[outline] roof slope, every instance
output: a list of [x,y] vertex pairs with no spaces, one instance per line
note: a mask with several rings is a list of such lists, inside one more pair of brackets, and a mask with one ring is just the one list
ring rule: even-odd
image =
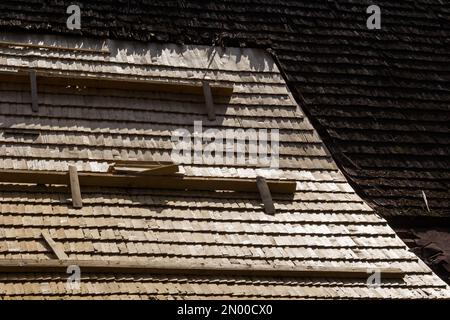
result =
[[[10,30],[31,30],[39,32],[58,32],[140,40],[155,40],[172,42],[267,47],[275,55],[297,100],[301,102],[338,163],[364,198],[377,206],[377,210],[387,217],[410,216],[436,216],[448,218],[450,210],[449,131],[448,132],[450,91],[449,70],[450,6],[447,1],[433,0],[376,1],[382,9],[382,31],[369,31],[366,27],[366,9],[373,1],[327,0],[279,1],[275,4],[266,0],[205,2],[199,1],[77,1],[83,6],[81,31],[68,31],[65,25],[65,1],[2,1],[0,25],[5,26]],[[423,193],[427,199],[430,212],[426,209]]]
[[[257,194],[179,190],[82,187],[83,209],[72,208],[67,188],[46,185],[14,186],[3,184],[0,201],[0,257],[11,262],[34,260],[55,262],[55,254],[41,236],[45,230],[56,244],[60,244],[70,260],[153,264],[158,263],[187,268],[195,265],[207,268],[273,268],[266,276],[226,274],[220,276],[192,275],[188,271],[168,274],[147,272],[136,274],[125,271],[85,273],[82,268],[81,291],[67,292],[65,285],[68,275],[46,270],[32,273],[17,268],[6,274],[0,267],[0,296],[6,298],[50,297],[117,298],[235,297],[282,298],[417,298],[450,297],[449,288],[406,247],[384,220],[372,211],[350,187],[301,109],[292,98],[282,77],[269,55],[259,50],[147,44],[108,41],[101,51],[98,41],[81,40],[90,51],[44,48],[41,44],[75,48],[75,43],[66,38],[36,37],[42,46],[5,45],[0,50],[0,71],[5,72],[34,69],[40,74],[109,78],[135,79],[197,83],[206,78],[214,84],[234,84],[234,92],[228,101],[216,100],[218,118],[213,122],[206,121],[203,97],[185,93],[172,93],[122,88],[70,87],[61,81],[46,85],[38,80],[39,113],[31,112],[29,85],[7,81],[0,85],[1,169],[67,171],[69,164],[75,164],[79,171],[106,172],[110,164],[118,160],[170,161],[171,139],[174,130],[181,127],[191,130],[194,120],[203,120],[205,128],[236,129],[263,128],[280,130],[280,168],[269,170],[250,165],[182,165],[181,170],[186,176],[254,178],[259,175],[282,180],[293,179],[298,183],[295,195],[274,197],[277,215],[266,215]],[[368,288],[365,276],[339,275],[354,268],[370,271],[396,267],[407,274],[401,279],[382,278],[382,287]],[[298,277],[293,275],[280,277],[280,268],[305,268],[332,268],[338,275]]]
[[[0,25],[10,30],[32,30],[38,32],[53,32],[139,40],[260,47],[268,48],[277,60],[296,100],[300,102],[339,166],[357,192],[395,227],[400,229],[425,226],[434,229],[450,224],[450,159],[448,123],[450,119],[450,53],[450,4],[443,0],[431,0],[375,1],[382,8],[382,31],[369,31],[366,27],[366,8],[374,2],[367,0],[317,0],[283,1],[252,0],[242,1],[228,0],[206,4],[202,1],[138,1],[134,0],[104,1],[78,1],[83,7],[81,31],[68,31],[65,25],[66,17],[64,13],[69,1],[16,1],[2,1]],[[419,246],[415,236],[407,235],[413,247]],[[450,268],[450,258],[446,258],[444,268]],[[443,247],[442,252],[448,251],[449,247]]]

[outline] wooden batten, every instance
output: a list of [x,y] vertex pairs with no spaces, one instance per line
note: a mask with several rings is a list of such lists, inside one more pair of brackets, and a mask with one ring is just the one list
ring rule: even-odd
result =
[[32,111],[36,113],[39,111],[38,100],[37,81],[36,71],[34,70],[30,70],[29,75],[30,83],[31,97]]
[[44,230],[41,233],[44,239],[49,246],[55,254],[59,260],[68,260],[68,256],[67,255],[64,251],[61,245],[57,243],[53,240],[48,232]]
[[[81,172],[77,174],[80,186],[126,187],[135,188],[165,189],[184,190],[209,190],[213,191],[220,190],[250,192],[259,192],[255,179],[224,178],[188,177],[177,175],[155,175],[151,176],[139,174],[93,173],[95,172]],[[4,169],[0,171],[0,182],[40,184],[68,185],[67,173],[56,171],[11,170]],[[267,180],[266,182],[268,187],[272,193],[291,194],[295,192],[296,188],[296,182],[292,181]],[[75,179],[74,182],[74,191],[76,196],[77,189]]]
[[[80,267],[82,273],[107,273],[140,274],[183,275],[208,276],[244,276],[267,277],[310,278],[330,278],[359,279],[365,283],[370,274],[366,268],[347,267],[343,268],[335,267],[302,267],[258,266],[250,265],[228,266],[206,265],[194,264],[178,265],[170,263],[157,263],[150,261],[145,263],[129,261],[71,260],[16,260],[4,259],[0,261],[0,273],[35,272],[43,272],[66,273],[68,265],[76,265]],[[378,271],[381,279],[403,279],[405,275],[405,271],[395,268],[379,268]]]
[[275,214],[275,209],[270,189],[265,178],[258,176],[257,179],[257,187],[261,197],[262,202],[263,200],[264,209],[267,214]]
[[69,182],[71,193],[72,199],[72,203],[74,208],[82,208],[83,204],[82,205],[82,200],[80,186],[77,169],[76,167],[71,165],[70,167],[69,165]]
[[214,104],[212,92],[209,83],[205,81],[204,83],[203,81],[203,93],[205,101],[205,104],[208,115],[208,119],[211,121],[215,121],[216,117]]
[[175,175],[178,173],[179,169],[178,165],[171,163],[170,164],[164,163],[152,163],[146,164],[148,163],[135,162],[129,161],[131,162],[117,162],[110,166],[108,172],[117,173],[127,174],[128,173],[132,174],[149,175]]

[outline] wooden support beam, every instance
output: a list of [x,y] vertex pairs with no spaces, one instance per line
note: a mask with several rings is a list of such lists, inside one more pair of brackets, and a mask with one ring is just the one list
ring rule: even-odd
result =
[[34,70],[30,70],[29,75],[30,81],[31,93],[32,111],[34,112],[38,112],[39,110],[38,101],[37,82],[36,75],[36,71]]
[[[152,176],[129,174],[99,173],[89,172],[79,172],[78,177],[80,186],[101,186],[106,187],[163,189],[186,190],[224,190],[248,192],[259,192],[255,179],[217,178],[194,177],[176,176],[178,175],[160,176],[158,175]],[[15,170],[4,169],[0,171],[0,182],[40,184],[68,185],[67,176],[67,172],[51,171]],[[272,193],[293,194],[296,189],[296,181],[283,181],[273,180],[266,182]]]
[[215,121],[216,118],[213,97],[209,83],[205,81],[204,83],[203,81],[203,93],[205,101],[205,103],[208,115],[208,119],[211,121]]
[[162,166],[151,168],[128,167],[126,166],[116,166],[114,167],[112,172],[119,173],[128,173],[144,175],[173,175],[177,173],[178,171],[178,166],[176,165],[170,165],[166,166]]
[[48,232],[44,230],[41,233],[43,237],[46,242],[50,247],[57,257],[58,259],[63,260],[68,260],[68,256],[67,255],[64,251],[61,245],[57,243],[53,240]]
[[270,189],[267,182],[265,178],[258,176],[257,179],[257,187],[264,205],[265,212],[268,214],[275,214],[275,209]]
[[[18,259],[14,260],[4,259],[0,261],[0,273],[16,273],[45,272],[66,273],[66,270],[69,265],[76,265],[80,267],[82,273],[108,273],[141,274],[184,275],[207,276],[236,276],[269,277],[308,278],[334,278],[359,279],[366,282],[372,271],[365,268],[345,267],[275,267],[250,265],[226,266],[191,264],[184,265],[165,263],[155,263],[150,261],[145,263],[124,261],[69,260],[26,260]],[[400,280],[404,278],[405,274],[403,270],[395,268],[379,268],[380,279],[396,279]]]
[[80,186],[79,182],[78,173],[76,167],[70,164],[69,169],[69,183],[71,191],[72,201],[74,209],[75,208],[82,208],[82,200]]
[[147,167],[162,166],[174,164],[173,162],[169,161],[151,161],[131,160],[115,160],[113,165],[124,166],[128,166],[143,167]]
[[[203,95],[203,82],[199,80],[197,81],[171,81],[149,80],[144,77],[129,77],[117,75],[111,76],[86,75],[82,76],[68,72],[64,74],[42,70],[33,70],[39,78],[40,85],[49,85],[64,88],[68,86],[77,86],[91,88],[98,88],[127,90],[146,91],[165,92],[182,94]],[[24,83],[29,82],[29,77],[30,69],[24,68],[20,68],[13,72],[0,71],[0,82],[9,82]],[[233,85],[208,83],[212,96],[223,97],[230,97],[233,91]]]
[[172,164],[147,164],[136,162],[132,162],[128,163],[116,163],[110,166],[108,171],[116,173],[128,173],[146,175],[174,175],[178,173],[179,169],[178,165]]

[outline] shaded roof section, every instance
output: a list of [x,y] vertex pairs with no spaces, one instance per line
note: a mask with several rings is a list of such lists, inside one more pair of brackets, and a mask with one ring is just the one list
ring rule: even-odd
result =
[[[74,209],[67,186],[43,185],[14,186],[1,183],[0,214],[0,286],[5,297],[160,298],[198,298],[215,296],[222,298],[427,298],[450,297],[449,289],[427,266],[411,253],[383,218],[377,215],[354,191],[336,165],[300,107],[296,104],[271,57],[262,50],[150,44],[110,41],[106,43],[82,39],[86,50],[66,50],[77,43],[65,38],[37,37],[44,41],[39,45],[6,45],[0,48],[0,70],[10,76],[0,84],[1,169],[67,172],[70,163],[80,171],[107,172],[116,161],[171,161],[173,130],[184,128],[192,132],[194,120],[202,120],[204,129],[279,129],[279,168],[268,169],[249,164],[180,164],[180,172],[188,177],[241,178],[255,179],[259,175],[268,179],[295,180],[296,192],[289,194],[273,194],[276,215],[265,214],[258,192],[178,191],[163,189],[81,187],[82,209]],[[226,99],[215,97],[216,119],[208,122],[203,95],[186,92],[165,92],[132,88],[130,83],[115,88],[71,85],[64,81],[43,81],[58,76],[108,79],[137,80],[197,84],[206,78],[213,85],[233,84],[233,94]],[[67,292],[65,270],[36,266],[34,270],[17,268],[17,263],[59,263],[66,254],[70,264],[81,263],[81,291]],[[14,72],[37,71],[38,111],[32,112],[29,83],[13,82]],[[136,274],[127,269],[108,269],[105,264],[114,262],[145,265],[147,269]],[[367,278],[378,269],[381,273],[382,287],[367,287]],[[83,272],[88,262],[102,265],[94,272]],[[202,274],[192,274],[195,265],[210,270]],[[235,271],[212,276],[214,269]],[[149,267],[155,264],[167,266],[157,272]],[[294,272],[306,268],[311,272],[302,276]],[[251,268],[260,270],[252,275]],[[387,277],[391,270],[395,277]]]
[[448,227],[442,226],[443,227],[423,228],[417,227],[414,229],[398,229],[398,232],[402,233],[402,237],[418,256],[419,256],[444,280],[448,283],[450,280],[449,276],[450,272],[450,250],[449,246],[450,240],[450,235],[448,231]]

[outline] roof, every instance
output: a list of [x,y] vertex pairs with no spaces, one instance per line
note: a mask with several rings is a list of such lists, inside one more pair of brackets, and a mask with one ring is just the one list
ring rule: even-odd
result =
[[[106,41],[60,37],[11,34],[0,50],[0,71],[10,79],[1,83],[0,108],[1,143],[0,178],[5,179],[5,170],[24,170],[67,173],[72,164],[80,174],[106,174],[117,161],[171,161],[171,139],[175,130],[186,127],[192,133],[194,120],[202,121],[204,128],[231,129],[279,129],[279,168],[265,168],[257,165],[232,163],[228,165],[181,163],[178,168],[185,177],[254,179],[258,176],[281,181],[295,181],[296,191],[291,194],[273,194],[276,215],[266,214],[258,194],[253,192],[187,191],[153,188],[81,186],[82,208],[76,208],[67,187],[51,184],[1,185],[0,275],[1,297],[10,298],[186,298],[450,298],[450,289],[430,269],[411,252],[384,220],[357,195],[337,166],[300,106],[296,103],[272,58],[264,50],[130,42],[110,40]],[[216,120],[208,121],[203,95],[181,90],[183,85],[196,86],[206,80],[212,86],[233,86],[233,91],[227,99],[214,95]],[[81,290],[68,291],[66,268],[70,263],[81,267]],[[37,112],[33,112],[29,82],[19,82],[19,73],[37,72]],[[136,79],[143,83],[181,86],[177,93],[132,86]],[[379,271],[381,276],[381,287],[369,287],[367,282],[372,273]],[[97,85],[119,79],[123,82],[112,88]],[[86,86],[67,85],[79,77],[85,80]],[[98,82],[89,82],[95,76]]]
[[396,228],[426,225],[436,228],[449,222],[450,204],[449,137],[447,124],[450,118],[449,103],[449,61],[450,7],[444,0],[406,0],[399,2],[384,0],[376,1],[382,12],[382,29],[373,31],[366,29],[367,8],[374,1],[326,0],[279,1],[275,4],[268,0],[226,1],[205,3],[201,1],[78,1],[82,8],[82,30],[69,31],[66,27],[66,7],[74,1],[41,2],[42,1],[2,1],[0,25],[7,30],[45,32],[149,41],[266,48],[273,55],[295,98],[302,106],[339,166],[357,192]]

